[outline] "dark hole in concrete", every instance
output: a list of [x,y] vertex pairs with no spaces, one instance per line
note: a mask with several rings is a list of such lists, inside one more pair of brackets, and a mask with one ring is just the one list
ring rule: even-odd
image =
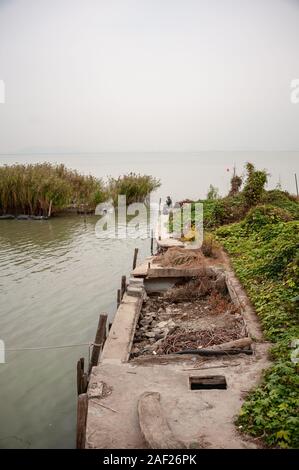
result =
[[225,377],[226,376],[217,375],[215,376],[190,376],[189,379],[189,385],[191,390],[199,390],[220,389],[227,389],[227,383]]

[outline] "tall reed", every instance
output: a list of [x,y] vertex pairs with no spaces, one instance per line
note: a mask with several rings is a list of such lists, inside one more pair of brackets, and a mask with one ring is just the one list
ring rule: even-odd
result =
[[107,192],[109,197],[113,200],[114,204],[117,204],[118,195],[125,195],[127,204],[130,204],[134,202],[146,202],[147,199],[150,193],[158,188],[161,184],[160,180],[152,176],[148,175],[142,175],[131,172],[117,178],[109,177],[108,182]]
[[89,176],[81,175],[76,171],[68,169],[63,164],[57,165],[52,165],[49,163],[43,163],[39,164],[30,164],[26,165],[18,164],[0,166],[0,213],[5,214],[10,213],[17,214],[40,215],[47,215],[50,207],[54,212],[64,209],[71,204],[85,204],[94,206],[105,199],[105,189],[102,180]]

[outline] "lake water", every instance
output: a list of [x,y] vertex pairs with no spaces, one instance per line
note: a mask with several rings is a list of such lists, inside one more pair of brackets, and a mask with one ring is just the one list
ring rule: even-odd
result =
[[[48,221],[0,221],[0,339],[4,340],[6,348],[18,348],[88,343],[94,340],[99,314],[106,311],[112,319],[116,309],[116,291],[120,284],[121,275],[129,273],[132,263],[134,248],[138,246],[140,260],[150,254],[150,239],[98,239],[95,235],[96,217],[69,216],[62,218],[54,218]],[[76,362],[82,355],[88,360],[88,346],[80,346],[67,349],[15,352],[6,352],[6,364],[0,364],[0,448],[73,448],[75,443],[76,411],[77,396],[76,391]]]

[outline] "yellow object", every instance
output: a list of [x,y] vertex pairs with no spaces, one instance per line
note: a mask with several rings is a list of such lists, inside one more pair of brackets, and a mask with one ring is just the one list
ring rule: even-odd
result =
[[196,230],[191,229],[180,239],[183,241],[193,241],[195,239],[196,235]]

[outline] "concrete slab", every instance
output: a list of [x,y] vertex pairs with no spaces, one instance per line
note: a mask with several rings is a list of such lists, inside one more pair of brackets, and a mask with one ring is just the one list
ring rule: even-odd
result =
[[143,300],[143,296],[131,296],[125,293],[122,301],[117,311],[102,352],[100,360],[102,363],[109,362],[114,362],[119,363],[128,361],[132,345],[136,324],[138,320]]
[[[164,356],[145,356],[129,362],[129,357],[135,330],[142,304],[142,297],[136,297],[125,294],[117,312],[101,356],[100,364],[92,369],[88,391],[89,397],[86,442],[87,448],[124,449],[146,448],[140,429],[137,410],[138,398],[145,392],[159,392],[164,413],[174,435],[188,447],[211,448],[256,448],[258,443],[239,434],[234,423],[244,399],[244,391],[248,391],[258,383],[262,372],[270,364],[267,354],[270,344],[263,342],[259,323],[244,290],[235,276],[233,270],[228,268],[226,272],[226,280],[230,294],[234,302],[241,306],[249,334],[257,341],[254,345],[254,355],[248,356],[242,354],[238,356],[217,358],[213,357],[200,359],[204,370],[191,369],[197,358],[172,355]],[[165,268],[151,263],[152,258],[147,258],[142,268],[138,267],[134,272],[145,278],[145,286],[152,283],[155,290],[160,282],[164,282],[169,286],[178,277],[188,277],[201,274],[202,270],[195,268]],[[227,390],[189,390],[189,376],[217,375],[225,375],[227,383]],[[94,396],[94,391],[103,389],[103,381],[111,393],[104,397]],[[133,282],[131,287],[139,289]],[[213,272],[216,267],[209,267]],[[148,270],[149,261],[151,265]]]
[[148,270],[147,279],[156,278],[165,278],[163,277],[170,278],[189,277],[198,276],[202,274],[202,267],[195,268],[181,267],[163,267],[156,264],[152,263]]
[[[138,400],[141,394],[147,391],[159,392],[161,396],[161,405],[166,418],[172,431],[176,437],[184,442],[188,446],[210,448],[257,448],[257,443],[248,440],[238,433],[234,424],[234,419],[240,409],[243,399],[243,390],[250,390],[260,378],[261,372],[268,364],[266,357],[266,351],[267,345],[259,344],[255,356],[238,357],[223,363],[224,359],[207,361],[205,366],[220,367],[207,370],[184,370],[190,368],[190,362],[187,367],[183,363],[163,365],[131,367],[130,363],[124,364],[101,364],[93,370],[91,377],[91,387],[97,387],[97,382],[102,381],[112,388],[112,393],[107,397],[100,399],[89,399],[87,426],[87,448],[125,449],[146,448],[145,443],[142,437],[139,425],[137,409]],[[227,383],[227,390],[189,390],[189,376],[216,375],[225,375]],[[232,367],[228,367],[230,361]]]
[[154,257],[147,257],[144,262],[137,266],[136,267],[131,273],[132,276],[135,277],[146,277],[148,272],[148,264],[152,262],[153,258]]

